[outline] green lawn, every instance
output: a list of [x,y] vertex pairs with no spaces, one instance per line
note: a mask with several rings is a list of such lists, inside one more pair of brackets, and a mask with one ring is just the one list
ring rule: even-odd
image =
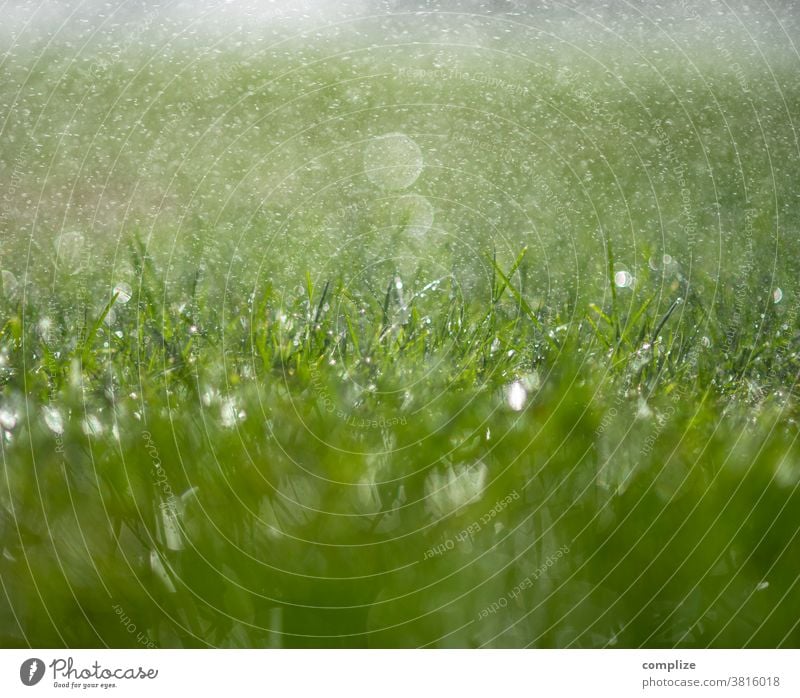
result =
[[741,54],[734,70],[711,41],[682,55],[668,42],[642,47],[521,45],[511,39],[474,46],[357,41],[346,36],[241,48],[184,41],[13,49],[1,66],[0,323],[0,646],[93,646],[774,647],[800,644],[800,448],[798,444],[800,161],[797,136],[800,71],[782,52]]

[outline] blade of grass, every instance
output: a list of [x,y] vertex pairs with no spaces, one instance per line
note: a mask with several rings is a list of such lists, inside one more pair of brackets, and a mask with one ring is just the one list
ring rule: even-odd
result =
[[504,289],[508,288],[510,292],[518,303],[521,309],[531,321],[536,329],[540,331],[548,343],[559,352],[561,347],[558,341],[546,332],[541,322],[517,289],[496,263],[493,258],[491,261],[497,275],[501,278],[504,283]]

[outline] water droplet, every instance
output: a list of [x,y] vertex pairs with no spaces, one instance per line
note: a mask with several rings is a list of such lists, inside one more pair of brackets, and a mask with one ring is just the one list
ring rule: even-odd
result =
[[365,148],[364,159],[364,165],[365,173],[372,183],[384,189],[395,190],[407,188],[417,180],[423,168],[423,158],[419,146],[409,137],[401,133],[390,133],[372,139]]
[[421,236],[428,232],[434,223],[434,212],[433,207],[426,197],[415,194],[408,194],[400,197],[394,202],[391,212],[391,219],[393,223],[401,227],[406,234],[414,236]]
[[246,413],[238,408],[234,398],[226,398],[221,405],[221,422],[223,427],[230,428],[234,426],[239,421],[245,419]]
[[506,399],[510,408],[515,411],[521,411],[525,406],[528,395],[526,389],[520,381],[515,381],[506,388]]
[[52,339],[53,335],[54,325],[53,321],[48,317],[41,317],[36,326],[37,332],[40,338],[48,343]]
[[133,293],[129,284],[123,282],[116,285],[113,290],[113,294],[117,296],[116,302],[123,305],[128,303],[132,297]]
[[84,419],[81,426],[85,435],[95,437],[100,436],[103,431],[103,426],[98,417],[94,415],[91,415]]
[[18,416],[8,408],[0,408],[0,427],[6,430],[12,430],[17,426]]
[[614,275],[614,282],[617,287],[622,288],[628,288],[632,286],[634,279],[632,275],[627,271],[621,270],[623,271],[617,271]]
[[64,423],[63,418],[60,412],[57,408],[49,407],[45,407],[43,410],[43,415],[45,423],[50,430],[55,434],[60,435],[64,433]]
[[220,396],[218,391],[214,388],[207,388],[204,392],[201,398],[203,405],[207,407],[209,406],[218,400]]

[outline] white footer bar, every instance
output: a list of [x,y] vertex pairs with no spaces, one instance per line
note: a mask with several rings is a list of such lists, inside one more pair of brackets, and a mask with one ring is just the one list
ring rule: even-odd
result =
[[0,652],[0,696],[86,695],[141,696],[221,696],[288,696],[336,698],[418,698],[425,697],[490,698],[512,696],[669,696],[800,696],[800,650],[693,650],[689,651],[629,650],[596,651],[582,650],[78,650],[7,650]]

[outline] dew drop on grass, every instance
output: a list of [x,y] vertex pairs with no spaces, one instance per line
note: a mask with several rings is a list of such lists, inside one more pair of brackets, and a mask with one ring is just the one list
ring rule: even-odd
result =
[[0,428],[11,431],[16,427],[18,419],[17,415],[8,408],[0,408]]
[[391,190],[405,189],[416,181],[423,168],[423,158],[419,146],[411,138],[401,133],[389,133],[372,139],[366,146],[364,154],[364,167],[366,175],[373,184],[384,189]]
[[103,426],[97,415],[90,415],[84,419],[81,426],[83,431],[86,436],[97,437],[103,433]]
[[528,394],[526,389],[520,381],[515,381],[506,388],[506,399],[510,408],[515,411],[520,411],[524,408],[527,401]]
[[48,342],[53,338],[54,322],[48,317],[41,317],[36,326],[36,329],[39,336],[43,341]]
[[420,237],[429,231],[434,221],[434,210],[427,198],[416,194],[407,194],[398,198],[391,207],[391,221],[402,229],[405,234]]
[[55,434],[60,435],[64,433],[64,422],[61,413],[57,408],[51,407],[45,407],[43,411],[43,416],[46,426]]
[[246,413],[238,408],[237,404],[233,398],[227,398],[222,402],[221,409],[221,422],[223,427],[228,428],[234,427],[238,421],[244,420],[246,417]]
[[116,284],[111,294],[116,295],[116,303],[124,305],[128,303],[132,297],[133,293],[129,284],[123,282]]

